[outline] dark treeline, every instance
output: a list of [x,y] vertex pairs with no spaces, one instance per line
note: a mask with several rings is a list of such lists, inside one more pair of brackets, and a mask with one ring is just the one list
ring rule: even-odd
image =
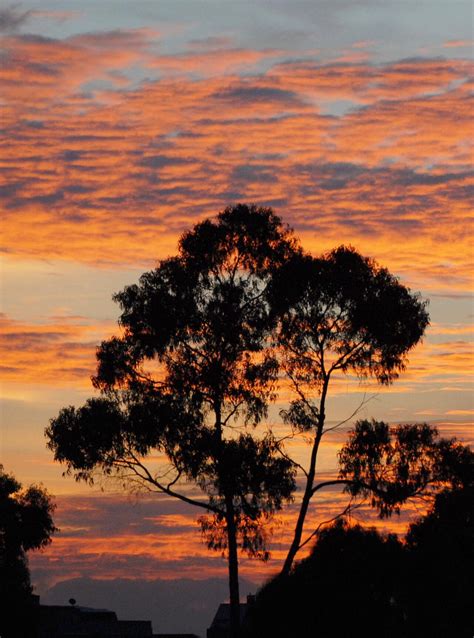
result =
[[340,519],[320,533],[310,555],[295,566],[289,576],[278,576],[263,587],[247,617],[245,638],[257,638],[292,636],[325,638],[357,636],[384,638],[412,638],[426,636],[467,638],[473,635],[474,626],[472,602],[474,597],[474,506],[473,455],[471,453],[469,474],[464,485],[455,489],[439,492],[428,514],[410,526],[405,538],[400,539],[394,534],[382,534],[373,529],[351,524],[346,520]]
[[5,473],[0,463],[0,637],[5,638],[31,638],[35,635],[35,608],[33,604],[32,593],[27,557],[27,551],[43,548],[51,541],[51,536],[56,530],[52,516],[54,505],[48,493],[41,487],[33,486],[23,489],[21,484],[10,474]]

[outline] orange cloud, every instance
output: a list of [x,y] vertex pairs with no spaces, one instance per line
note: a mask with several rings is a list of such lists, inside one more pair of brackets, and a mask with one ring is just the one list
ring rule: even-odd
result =
[[79,90],[82,84],[88,81],[104,79],[114,82],[114,72],[122,70],[133,63],[146,59],[146,48],[158,34],[145,28],[127,31],[115,31],[74,36],[64,40],[59,40],[33,35],[10,36],[3,39],[3,57],[0,73],[0,79],[2,83],[2,94],[5,101],[4,114],[8,122],[17,121],[18,116],[32,111],[36,113],[50,103],[61,105],[65,97]]
[[429,329],[429,333],[431,336],[438,335],[474,335],[474,325],[470,323],[451,323],[449,324],[445,323],[431,322]]
[[247,71],[262,61],[280,58],[288,52],[273,49],[263,50],[232,49],[227,46],[223,47],[211,47],[196,47],[196,50],[191,50],[180,54],[155,56],[147,63],[147,68],[156,69],[163,73],[171,75],[195,74],[199,77],[209,77],[215,75],[230,75],[240,71]]
[[0,319],[0,349],[2,362],[0,372],[4,383],[37,384],[44,384],[57,387],[72,386],[90,387],[90,377],[95,371],[95,349],[101,339],[110,334],[113,327],[109,324],[95,326],[65,322],[42,324],[29,324],[12,320],[1,314]]
[[[97,263],[132,263],[173,253],[178,235],[199,219],[238,199],[272,204],[296,229],[307,247],[318,252],[344,240],[379,259],[398,272],[412,273],[417,286],[464,291],[469,283],[468,237],[465,232],[471,212],[469,190],[472,186],[468,129],[470,118],[465,81],[471,65],[463,60],[412,60],[384,65],[336,63],[321,65],[312,60],[271,64],[271,57],[282,52],[224,49],[206,77],[165,77],[122,91],[123,76],[113,74],[132,60],[171,70],[205,69],[206,48],[194,55],[156,56],[149,51],[151,33],[142,30],[75,37],[61,42],[27,37],[7,39],[10,56],[4,72],[10,75],[6,94],[8,135],[1,169],[4,180],[6,230],[3,237],[4,249],[10,256],[61,258]],[[339,98],[364,106],[336,117],[321,112]],[[107,77],[117,85],[114,90],[79,91],[87,80]],[[268,71],[245,79],[236,74],[239,68],[265,60],[270,66]]]
[[[380,65],[343,62],[320,64],[313,54],[282,63],[283,51],[236,50],[228,40],[194,44],[190,53],[174,56],[157,55],[152,46],[154,34],[146,30],[76,36],[62,41],[26,36],[7,39],[6,137],[0,167],[4,205],[3,250],[9,259],[61,259],[98,265],[143,264],[175,253],[178,236],[199,220],[238,200],[272,205],[294,227],[305,248],[318,253],[344,242],[375,258],[425,294],[465,295],[471,287],[470,229],[472,176],[468,135],[471,115],[468,99],[469,61],[416,59]],[[5,375],[13,383],[40,379],[42,383],[85,383],[93,370],[95,345],[115,328],[63,325],[59,319],[46,327],[7,324],[4,342],[18,344],[20,357],[15,360],[5,345]],[[390,391],[401,393],[429,387],[466,386],[470,361],[469,345],[449,343],[449,334],[466,335],[465,328],[435,326],[431,336],[444,335],[445,346],[430,341],[412,354],[409,369]],[[133,62],[162,75],[137,85],[123,75],[123,67]],[[87,83],[107,77],[115,88],[87,88]],[[348,109],[330,114],[332,101],[348,100]],[[347,392],[347,379],[340,379],[332,390],[339,396]],[[261,62],[268,68],[249,77],[239,73],[242,68],[258,69]],[[218,63],[210,63],[210,54],[219,50]],[[36,335],[22,342],[22,331]],[[361,388],[355,382],[348,390],[358,392]]]
[[446,411],[446,415],[451,416],[457,416],[461,415],[462,416],[469,416],[474,415],[474,409],[470,409],[472,410],[450,410]]
[[442,45],[446,48],[461,48],[472,47],[474,42],[473,40],[450,40],[446,42]]
[[[65,496],[57,498],[56,522],[60,529],[52,544],[41,553],[31,553],[30,560],[33,570],[46,570],[52,582],[82,576],[110,579],[123,577],[124,571],[132,578],[149,579],[226,577],[227,565],[218,552],[209,552],[201,539],[194,512],[182,504],[162,498],[145,497],[133,503],[125,501],[124,496]],[[292,535],[296,509],[296,503],[272,522],[271,560],[266,564],[243,557],[240,562],[241,575],[259,583],[279,571]],[[307,519],[305,538],[321,523],[328,521],[343,510],[348,502],[348,495],[337,491],[332,490],[319,494],[312,504]],[[353,512],[354,520],[375,526],[381,531],[404,533],[409,523],[422,515],[426,507],[421,504],[407,504],[402,516],[381,522],[367,506]],[[311,546],[311,541],[301,553],[301,558],[307,554]]]

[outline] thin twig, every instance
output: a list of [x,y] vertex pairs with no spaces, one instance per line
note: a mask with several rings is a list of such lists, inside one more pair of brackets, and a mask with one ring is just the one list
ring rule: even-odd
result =
[[377,393],[370,396],[366,400],[366,393],[364,393],[364,396],[357,408],[345,419],[341,421],[335,425],[324,429],[323,434],[329,432],[338,428],[343,425],[349,421],[366,405],[371,401],[375,399],[378,395]]
[[331,523],[335,521],[349,513],[354,509],[358,508],[363,504],[361,503],[354,505],[353,506],[352,499],[351,500],[344,510],[339,514],[335,516],[330,519],[323,521],[319,523],[315,530],[307,537],[304,542],[299,545],[298,550],[300,550],[316,536],[322,527]]

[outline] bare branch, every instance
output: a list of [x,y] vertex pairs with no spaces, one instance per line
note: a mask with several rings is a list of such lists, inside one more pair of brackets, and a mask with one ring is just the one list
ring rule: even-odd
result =
[[174,479],[168,483],[167,487],[168,491],[172,486],[176,484],[180,478],[182,474],[182,472],[180,469]]
[[227,426],[228,422],[236,413],[240,407],[244,402],[242,401],[237,402],[227,416],[222,422],[222,426]]
[[319,523],[315,530],[299,545],[298,550],[299,551],[315,537],[323,526],[328,525],[343,517],[351,512],[355,509],[359,508],[363,503],[359,503],[354,505],[351,499],[347,506],[342,512],[335,516]]
[[375,399],[378,395],[377,393],[370,396],[366,400],[366,394],[365,392],[363,398],[357,408],[345,419],[341,421],[335,425],[324,429],[323,434],[335,430],[349,421],[359,413],[361,409],[371,401]]
[[313,487],[311,491],[311,495],[313,495],[318,491],[323,488],[335,485],[347,485],[352,484],[355,482],[353,480],[347,479],[332,479],[334,480],[325,481],[320,483]]
[[306,477],[308,477],[308,473],[304,467],[299,463],[295,461],[289,456],[281,449],[280,444],[283,440],[290,438],[294,438],[289,436],[288,436],[276,442],[276,446],[281,456],[287,460],[295,467],[296,467],[301,470]]
[[212,511],[216,513],[220,513],[219,509],[208,502],[206,503],[172,490],[171,487],[176,481],[172,481],[168,486],[162,484],[152,475],[147,467],[135,456],[131,450],[127,450],[128,454],[134,460],[130,462],[130,468],[143,480],[157,487],[159,491],[169,495],[189,504],[200,507],[208,511]]
[[332,372],[333,370],[340,369],[346,363],[348,359],[356,353],[358,349],[361,349],[366,343],[365,339],[355,344],[345,353],[338,358],[335,363],[332,364],[329,372]]

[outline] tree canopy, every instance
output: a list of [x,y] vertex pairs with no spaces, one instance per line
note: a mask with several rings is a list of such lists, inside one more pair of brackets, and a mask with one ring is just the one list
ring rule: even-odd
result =
[[258,594],[254,605],[246,617],[244,636],[250,638],[282,638],[288,636],[328,638],[334,636],[340,638],[353,635],[390,638],[400,638],[401,610],[392,604],[392,600],[399,595],[399,566],[403,556],[403,549],[395,535],[381,536],[374,530],[366,530],[359,526],[350,526],[341,518],[334,525],[323,530],[318,536],[317,541],[310,555],[298,563],[289,575],[279,575],[265,585]]
[[352,247],[341,246],[320,257],[297,255],[280,269],[273,285],[274,304],[283,314],[278,340],[285,350],[285,369],[295,385],[308,386],[321,392],[331,376],[338,371],[363,377],[372,376],[382,384],[390,384],[404,368],[408,353],[420,340],[429,321],[425,301],[413,293],[385,268],[381,267],[373,260],[362,256]]
[[407,500],[419,497],[434,497],[441,489],[448,488],[454,489],[467,485],[473,473],[474,456],[469,448],[455,439],[440,438],[437,428],[428,424],[401,424],[390,427],[386,422],[362,420],[356,423],[347,440],[339,453],[339,479],[351,496],[369,498],[372,506],[377,509],[381,518],[388,517],[394,512],[399,513],[401,505]]

